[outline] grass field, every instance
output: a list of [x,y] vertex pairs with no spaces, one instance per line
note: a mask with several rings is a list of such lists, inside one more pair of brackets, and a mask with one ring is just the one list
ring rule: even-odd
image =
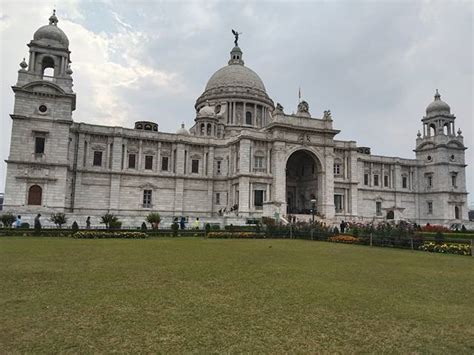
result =
[[470,257],[296,240],[208,240],[195,238],[132,240],[77,240],[62,238],[18,238],[0,238],[0,352],[42,353],[153,352],[171,353],[194,352],[260,352],[271,353],[294,352],[371,352],[474,353],[474,258]]

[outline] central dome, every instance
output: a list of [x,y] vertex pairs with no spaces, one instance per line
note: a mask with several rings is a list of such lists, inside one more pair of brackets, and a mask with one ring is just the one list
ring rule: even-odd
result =
[[33,38],[34,41],[44,42],[45,45],[51,45],[65,48],[67,49],[69,45],[69,41],[65,33],[57,26],[58,20],[56,16],[54,11],[52,16],[49,19],[49,24],[41,27],[34,33]]
[[242,65],[234,64],[230,64],[220,69],[212,75],[207,84],[205,90],[215,89],[222,87],[245,87],[259,90],[266,92],[265,86],[259,76],[252,70]]

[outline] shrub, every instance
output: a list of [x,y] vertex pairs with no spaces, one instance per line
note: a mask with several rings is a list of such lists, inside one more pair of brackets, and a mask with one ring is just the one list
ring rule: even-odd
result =
[[328,241],[333,242],[343,243],[350,244],[355,244],[360,242],[360,239],[356,237],[345,235],[336,235],[338,236],[333,236],[328,238]]
[[210,224],[208,223],[206,223],[205,226],[205,235],[206,235],[210,232],[211,228]]
[[73,231],[77,231],[79,228],[79,227],[76,221],[74,221],[71,228],[72,228]]
[[115,224],[119,221],[117,217],[115,215],[108,213],[107,213],[102,216],[101,215],[101,219],[100,223],[105,225],[107,229],[111,229],[114,224]]
[[146,217],[147,222],[151,224],[153,229],[155,230],[158,229],[159,225],[161,221],[161,217],[159,213],[157,212],[153,212],[149,214],[148,213],[147,219]]
[[441,225],[427,225],[422,227],[421,226],[421,231],[424,232],[442,232],[440,233],[446,232],[450,232],[449,228],[446,227]]
[[236,232],[224,231],[222,232],[209,232],[207,236],[209,238],[219,239],[226,238],[240,238],[244,239],[261,238],[262,236],[256,233],[250,232]]
[[16,221],[16,217],[10,212],[6,213],[1,215],[0,219],[2,223],[5,228],[11,228],[13,223]]
[[173,237],[177,237],[178,235],[179,228],[179,224],[175,221],[175,223],[174,221],[171,227],[172,231],[172,233]]
[[467,255],[471,255],[471,249],[470,245],[466,244],[451,243],[449,244],[443,243],[445,244],[438,244],[431,242],[427,242],[429,243],[425,243],[418,247],[418,249],[423,251],[443,253],[450,254]]
[[53,213],[50,218],[50,221],[54,223],[55,224],[57,228],[61,229],[63,225],[67,223],[67,219],[65,214],[63,213]]
[[437,244],[442,244],[444,241],[444,236],[442,232],[438,231],[435,236],[436,245]]
[[22,222],[20,228],[23,229],[28,229],[30,228],[30,224],[26,222]]
[[112,221],[111,221],[109,225],[110,227],[110,229],[121,229],[122,225],[122,222],[117,219],[118,220]]
[[71,237],[81,239],[100,239],[113,238],[136,239],[142,239],[147,238],[147,234],[142,232],[117,231],[110,232],[106,231],[80,231],[73,234]]

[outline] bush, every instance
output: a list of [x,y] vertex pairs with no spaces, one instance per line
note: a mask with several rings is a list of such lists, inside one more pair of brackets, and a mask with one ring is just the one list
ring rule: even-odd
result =
[[152,225],[152,229],[157,230],[161,221],[161,217],[159,213],[157,212],[153,212],[147,215],[146,221]]
[[437,244],[442,244],[444,241],[444,236],[442,232],[438,231],[435,236],[436,245]]
[[5,228],[11,228],[13,223],[16,221],[16,217],[10,212],[6,213],[1,215],[0,219],[2,223]]
[[205,235],[206,235],[210,232],[211,228],[210,224],[208,223],[206,223],[205,226]]
[[77,231],[79,228],[79,227],[76,221],[74,221],[71,228],[72,228],[73,231]]
[[107,229],[112,229],[114,225],[116,225],[119,220],[115,215],[108,213],[104,214],[106,215],[101,216],[101,220],[100,223],[105,225]]
[[450,229],[444,226],[440,225],[427,225],[422,227],[421,226],[421,231],[424,232],[440,232],[442,233],[446,232],[450,232]]
[[67,223],[67,219],[65,214],[63,213],[53,213],[50,218],[50,221],[54,223],[55,224],[57,228],[61,229],[63,225]]
[[122,225],[122,222],[118,220],[114,221],[111,221],[109,226],[111,230],[117,229],[121,229]]
[[178,235],[179,229],[179,225],[176,221],[174,222],[173,223],[171,227],[172,231],[172,233],[173,237],[177,237]]
[[450,254],[467,255],[471,255],[471,249],[470,245],[466,244],[459,244],[455,243],[445,244],[438,244],[431,242],[427,242],[429,243],[425,243],[418,247],[418,249],[423,251],[443,253]]
[[28,229],[30,228],[30,224],[26,222],[22,222],[20,228],[23,229]]
[[345,235],[336,235],[338,236],[333,236],[328,238],[328,241],[333,242],[343,243],[350,244],[355,244],[360,242],[360,239],[356,237]]
[[220,239],[229,238],[238,238],[247,239],[258,238],[262,238],[263,236],[256,233],[250,232],[234,232],[225,231],[221,232],[209,232],[207,235],[208,238]]
[[78,239],[105,239],[112,238],[133,239],[142,239],[147,238],[147,234],[142,232],[115,231],[111,232],[105,231],[79,231],[71,236]]

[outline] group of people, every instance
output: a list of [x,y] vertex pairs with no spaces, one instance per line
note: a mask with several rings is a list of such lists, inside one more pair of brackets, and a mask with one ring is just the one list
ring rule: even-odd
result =
[[[38,231],[41,230],[42,227],[40,217],[41,219],[41,214],[37,214],[37,215],[34,219],[34,229]],[[21,228],[23,223],[21,215],[18,215],[14,223],[14,227],[17,228]]]

